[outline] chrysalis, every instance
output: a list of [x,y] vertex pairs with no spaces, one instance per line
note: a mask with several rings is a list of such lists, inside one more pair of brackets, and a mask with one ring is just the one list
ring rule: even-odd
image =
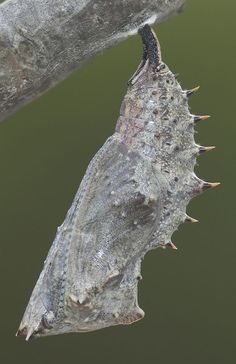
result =
[[85,332],[121,324],[129,324],[142,318],[144,314],[137,301],[137,290],[141,261],[147,251],[155,248],[168,246],[176,248],[171,241],[171,235],[183,221],[197,221],[186,215],[186,207],[191,198],[210,188],[215,187],[219,184],[201,181],[193,172],[198,154],[213,148],[196,145],[194,139],[194,123],[207,118],[207,116],[195,116],[189,113],[188,97],[198,89],[183,91],[175,76],[162,61],[158,40],[148,24],[139,30],[144,46],[143,58],[136,72],[129,82],[127,93],[123,100],[115,133],[109,138],[91,161],[70,209],[63,224],[58,230],[40,276],[34,289],[17,334],[29,338],[73,332]]

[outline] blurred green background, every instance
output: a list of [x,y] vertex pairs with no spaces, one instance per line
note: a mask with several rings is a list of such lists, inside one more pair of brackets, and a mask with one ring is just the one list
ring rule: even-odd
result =
[[208,364],[232,364],[236,362],[235,327],[236,292],[235,287],[235,257],[236,253],[235,224],[235,190],[234,186],[236,153],[235,148],[235,60],[236,54],[235,19],[236,1],[188,0],[186,10],[180,15],[155,28],[161,43],[164,60],[174,72],[179,72],[181,84],[185,89],[201,84],[200,92],[190,100],[192,112],[198,114],[211,114],[212,118],[197,125],[197,141],[204,145],[217,145],[216,151],[200,157],[197,175],[208,181],[222,181],[222,187],[204,194],[190,203],[188,211],[190,215],[200,219],[200,224],[183,225],[172,239],[178,247],[178,251],[158,250],[150,252],[146,257],[142,266],[143,279],[139,287],[139,302],[146,314],[144,319],[131,326],[110,328],[92,333],[63,335],[36,340],[28,343],[14,336],[58,226],[63,220],[90,160],[109,135],[113,133],[121,101],[126,91],[126,84],[139,62],[141,51],[140,39],[136,36],[107,51],[83,67],[54,89],[0,124],[0,156],[1,176],[0,180],[1,282],[1,347],[0,354],[3,363],[86,363],[117,363]]

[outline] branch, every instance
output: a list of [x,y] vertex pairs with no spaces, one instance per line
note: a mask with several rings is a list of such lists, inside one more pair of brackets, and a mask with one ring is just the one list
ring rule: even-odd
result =
[[7,0],[0,7],[0,97],[1,101],[0,110],[0,121],[25,104],[31,101],[48,90],[60,81],[66,78],[69,74],[98,53],[130,35],[135,34],[138,27],[145,22],[160,22],[181,9],[186,0],[56,0]]

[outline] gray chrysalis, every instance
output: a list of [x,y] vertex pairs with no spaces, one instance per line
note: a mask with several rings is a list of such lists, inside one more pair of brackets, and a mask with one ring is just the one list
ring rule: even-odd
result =
[[201,181],[194,172],[197,155],[214,147],[201,147],[194,142],[194,124],[209,116],[194,116],[189,112],[188,99],[197,89],[186,91],[182,89],[175,76],[162,61],[159,43],[153,31],[148,24],[139,30],[143,44],[143,58],[137,70],[129,82],[127,93],[123,100],[115,132],[100,149],[90,163],[71,207],[68,212],[64,222],[58,230],[42,271],[34,289],[17,334],[29,338],[73,332],[85,332],[121,324],[130,324],[142,318],[144,314],[137,301],[137,290],[140,277],[141,261],[147,251],[159,247],[176,247],[171,241],[172,234],[183,221],[197,221],[186,215],[186,208],[191,198],[207,189],[215,187],[219,184]]

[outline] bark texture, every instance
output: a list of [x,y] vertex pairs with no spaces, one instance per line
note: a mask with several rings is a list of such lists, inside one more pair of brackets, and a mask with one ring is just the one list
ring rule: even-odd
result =
[[172,14],[182,9],[185,0],[57,0],[9,0],[0,5],[0,96],[1,100],[0,111],[0,121],[4,118],[49,89],[69,74],[98,53],[111,46],[129,35],[134,34],[141,25],[146,22],[150,23],[163,21]]

